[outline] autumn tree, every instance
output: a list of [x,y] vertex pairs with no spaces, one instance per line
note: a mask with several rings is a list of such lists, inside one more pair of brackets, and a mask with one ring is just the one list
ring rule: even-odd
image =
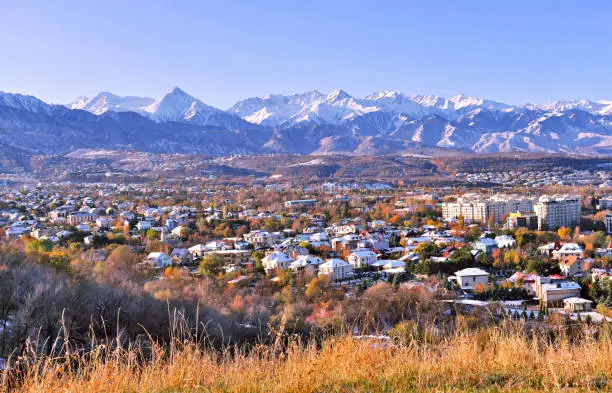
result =
[[203,258],[200,264],[200,273],[207,276],[212,277],[217,277],[224,270],[225,262],[223,256],[217,253],[210,253]]
[[560,227],[559,229],[558,227],[557,233],[560,239],[567,240],[569,239],[571,232],[570,228],[564,227]]

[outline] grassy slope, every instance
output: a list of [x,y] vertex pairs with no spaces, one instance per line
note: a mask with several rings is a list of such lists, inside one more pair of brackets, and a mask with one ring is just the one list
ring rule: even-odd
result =
[[552,391],[600,391],[612,388],[612,342],[608,337],[597,340],[588,338],[575,345],[563,340],[551,345],[543,338],[529,339],[519,332],[509,333],[496,328],[469,333],[462,333],[434,344],[415,343],[405,346],[396,346],[376,340],[335,339],[327,341],[322,349],[295,347],[281,353],[267,347],[236,356],[223,356],[210,351],[196,351],[192,345],[181,343],[168,355],[158,347],[156,358],[144,365],[138,366],[133,363],[138,351],[125,351],[87,360],[87,364],[78,371],[71,371],[56,363],[41,364],[42,374],[30,377],[21,391],[26,392],[298,392],[451,392],[515,391],[519,392]]

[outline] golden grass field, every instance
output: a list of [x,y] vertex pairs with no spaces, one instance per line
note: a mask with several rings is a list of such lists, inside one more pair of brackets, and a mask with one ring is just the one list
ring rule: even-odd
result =
[[148,361],[138,363],[139,349],[119,349],[106,354],[100,348],[85,358],[76,358],[73,363],[80,366],[71,368],[59,360],[39,360],[36,371],[32,370],[21,386],[14,386],[11,391],[48,393],[83,392],[166,392],[300,392],[540,392],[603,391],[612,389],[612,341],[609,334],[601,334],[597,340],[585,333],[585,338],[573,343],[566,339],[557,339],[553,345],[543,336],[528,338],[521,329],[512,326],[503,328],[487,328],[461,332],[433,343],[413,341],[405,345],[396,345],[387,340],[344,337],[328,339],[320,348],[295,344],[278,351],[271,346],[256,347],[247,352],[229,348],[223,353],[211,350],[200,350],[190,341],[176,341],[168,348],[155,347]]

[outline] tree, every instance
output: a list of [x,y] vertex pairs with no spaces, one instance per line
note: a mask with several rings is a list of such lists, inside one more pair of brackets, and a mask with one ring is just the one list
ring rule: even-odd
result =
[[571,233],[571,232],[570,228],[564,227],[560,227],[557,231],[559,238],[564,239],[568,239]]
[[395,226],[399,226],[402,222],[402,218],[401,216],[396,214],[397,215],[392,216],[389,221],[390,221],[391,224]]
[[265,256],[265,252],[261,250],[257,250],[253,252],[252,256],[255,261],[255,270],[260,272],[264,272],[264,268],[263,263],[262,261]]
[[464,267],[470,266],[473,261],[473,256],[470,250],[466,247],[455,250],[450,257],[450,262],[454,263],[458,265],[457,269]]
[[484,266],[491,266],[493,263],[493,258],[487,254],[485,253],[480,253],[477,258],[476,260],[479,265]]
[[421,258],[421,260],[425,260],[433,256],[437,256],[439,252],[439,248],[435,243],[429,242],[422,242],[416,247],[415,251]]
[[481,234],[481,230],[476,226],[470,226],[464,237],[467,242],[471,242],[479,238]]
[[312,300],[317,298],[323,293],[323,289],[326,284],[325,278],[314,277],[308,284],[306,289],[304,293],[308,298]]
[[515,233],[515,237],[518,245],[522,247],[528,244],[529,243],[535,242],[537,241],[537,237],[535,233],[527,230],[526,228],[519,228]]
[[38,239],[34,240],[30,240],[26,246],[26,252],[33,253],[40,253],[49,252],[51,251],[53,247],[53,243],[49,240],[45,239]]
[[224,270],[225,262],[223,256],[217,253],[211,253],[203,258],[200,264],[200,273],[207,276],[212,277],[217,277]]
[[150,240],[156,240],[160,239],[160,232],[153,229],[149,229],[146,234],[147,238]]

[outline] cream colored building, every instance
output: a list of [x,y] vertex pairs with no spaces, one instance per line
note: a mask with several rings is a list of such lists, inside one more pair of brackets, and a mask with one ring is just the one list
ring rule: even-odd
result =
[[352,272],[353,268],[351,264],[341,259],[336,258],[334,259],[330,259],[324,263],[319,266],[319,274],[329,276],[333,280],[339,280],[346,279],[352,276]]
[[456,202],[446,202],[442,203],[442,214],[444,219],[457,218],[461,216],[465,219],[474,222],[486,222],[493,216],[496,223],[501,223],[503,217],[513,212],[527,212],[533,210],[533,204],[534,200],[532,198],[515,195],[496,195],[490,196],[479,194],[466,194],[458,198]]
[[538,202],[533,209],[538,217],[538,228],[541,230],[546,228],[551,229],[555,229],[561,227],[566,227],[571,228],[580,224],[581,197],[568,195],[554,195],[550,196],[546,195],[540,197]]

